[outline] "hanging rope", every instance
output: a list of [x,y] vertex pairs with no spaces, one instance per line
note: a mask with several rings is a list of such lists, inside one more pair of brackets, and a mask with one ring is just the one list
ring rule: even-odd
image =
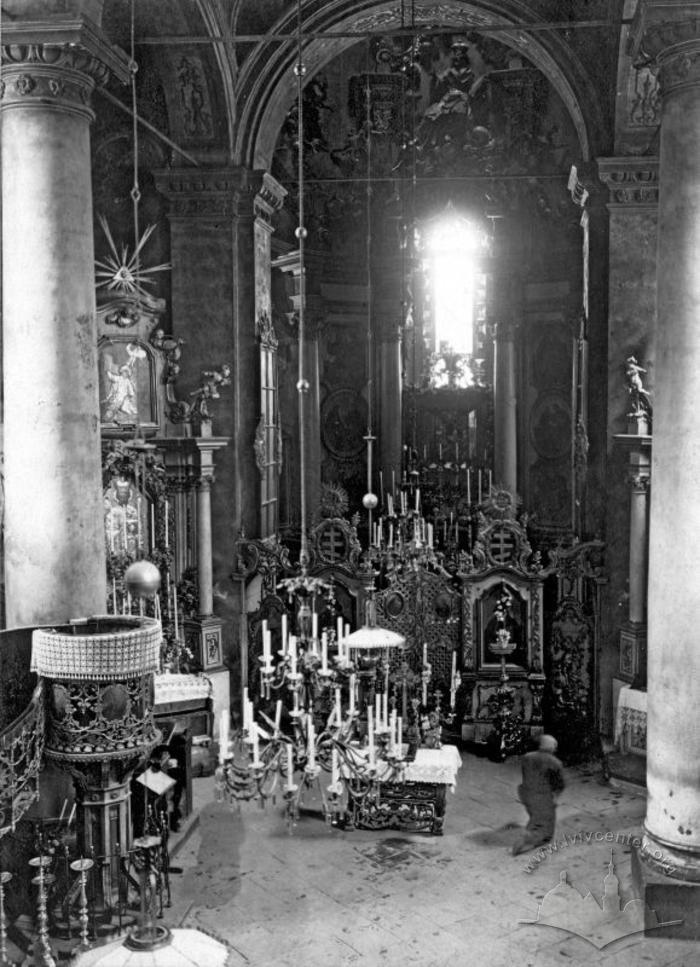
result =
[[378,502],[372,488],[372,465],[374,436],[373,431],[373,397],[374,391],[373,374],[372,309],[372,274],[371,269],[372,247],[372,231],[371,220],[372,204],[371,169],[371,133],[372,129],[371,100],[370,42],[368,39],[366,51],[366,109],[365,116],[366,150],[365,190],[366,204],[366,279],[367,317],[366,340],[367,396],[367,431],[365,439],[367,446],[367,487],[363,503],[368,512],[368,543],[371,547],[373,542],[372,525],[372,512]]
[[141,196],[138,173],[139,152],[137,98],[136,89],[136,75],[139,68],[135,58],[135,0],[131,0],[130,19],[130,61],[129,65],[132,109],[133,168],[133,182],[131,192],[134,232],[134,273],[136,284],[136,290],[137,306],[140,301],[140,244],[139,205]]
[[303,79],[306,72],[303,62],[302,1],[297,0],[297,59],[294,69],[297,80],[297,101],[298,123],[297,147],[298,209],[298,226],[295,232],[299,247],[298,363],[298,377],[297,384],[299,419],[300,465],[300,527],[301,533],[300,564],[303,573],[306,569],[309,559],[307,533],[306,495],[306,408],[305,403],[309,388],[309,384],[304,375],[306,287],[305,262],[305,240],[307,233],[305,226],[304,191]]

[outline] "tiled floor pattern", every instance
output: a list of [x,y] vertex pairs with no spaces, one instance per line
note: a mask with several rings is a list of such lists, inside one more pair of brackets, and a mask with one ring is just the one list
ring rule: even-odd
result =
[[449,794],[444,837],[389,831],[339,830],[326,825],[313,798],[291,832],[279,803],[262,809],[254,803],[232,808],[212,801],[212,780],[198,780],[196,794],[202,805],[199,825],[179,850],[174,861],[183,872],[172,877],[173,907],[165,913],[167,923],[201,928],[230,944],[232,967],[328,967],[352,965],[398,967],[547,967],[558,964],[616,967],[693,967],[700,964],[700,944],[690,941],[645,938],[639,934],[616,940],[602,949],[564,929],[519,921],[537,919],[540,898],[558,884],[562,870],[581,895],[589,891],[600,900],[611,854],[604,833],[620,834],[611,849],[623,904],[631,898],[630,849],[622,834],[638,835],[645,810],[644,796],[600,783],[597,773],[567,770],[568,784],[558,809],[557,850],[526,873],[529,855],[514,857],[509,852],[525,813],[515,797],[519,768],[517,759],[499,764],[465,754],[455,795]]

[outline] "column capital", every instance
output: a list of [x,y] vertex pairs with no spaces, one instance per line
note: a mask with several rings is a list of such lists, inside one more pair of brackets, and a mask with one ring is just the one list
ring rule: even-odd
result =
[[86,17],[69,20],[49,20],[3,24],[1,55],[3,72],[0,88],[0,107],[3,111],[14,108],[47,108],[82,115],[91,120],[94,116],[90,106],[90,99],[95,85],[104,85],[112,75],[125,84],[129,77],[129,60],[122,50],[109,44],[97,26]]
[[608,189],[610,197],[607,208],[611,211],[625,210],[631,212],[642,210],[657,209],[659,190],[659,162],[657,157],[610,157],[598,159],[598,174],[601,181]]
[[663,98],[678,89],[700,85],[700,0],[686,0],[680,3],[675,0],[648,0],[638,4],[630,31],[628,50],[635,62],[640,65],[656,65],[659,69],[660,90]]
[[240,166],[221,167],[172,167],[153,171],[157,189],[170,203],[169,219],[220,220],[224,218],[250,218],[259,217],[271,224],[272,214],[282,206],[286,192],[269,173]]

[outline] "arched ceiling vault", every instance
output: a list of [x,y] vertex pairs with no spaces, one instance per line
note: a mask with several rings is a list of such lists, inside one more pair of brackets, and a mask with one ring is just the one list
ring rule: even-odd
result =
[[[302,6],[304,46],[303,60],[309,77],[367,34],[384,34],[409,26],[464,32],[497,27],[497,39],[518,51],[542,72],[557,91],[567,108],[578,136],[580,157],[584,162],[594,157],[609,136],[600,104],[600,92],[574,52],[558,30],[528,30],[526,26],[534,20],[532,8],[516,0],[474,3],[449,0],[415,0],[410,25],[401,15],[401,4],[395,0],[308,0]],[[296,7],[288,11],[269,27],[270,40],[259,41],[239,69],[235,90],[238,114],[233,143],[233,159],[235,163],[268,170],[282,123],[296,95],[296,79],[292,70],[297,58],[296,31]],[[289,35],[290,41],[279,41],[280,34]],[[336,32],[338,37],[316,36]],[[347,35],[354,32],[361,36],[356,39]]]

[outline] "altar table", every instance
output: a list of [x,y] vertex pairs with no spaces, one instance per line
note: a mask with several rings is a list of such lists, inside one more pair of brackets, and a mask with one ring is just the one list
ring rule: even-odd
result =
[[[371,829],[397,828],[411,831],[429,832],[435,835],[442,835],[445,813],[447,787],[454,793],[456,786],[456,775],[462,763],[458,749],[452,745],[446,745],[438,749],[419,748],[413,761],[394,769],[384,762],[377,762],[379,772],[369,788],[349,783],[351,821],[356,828]],[[354,754],[366,755],[366,749],[358,749]]]

